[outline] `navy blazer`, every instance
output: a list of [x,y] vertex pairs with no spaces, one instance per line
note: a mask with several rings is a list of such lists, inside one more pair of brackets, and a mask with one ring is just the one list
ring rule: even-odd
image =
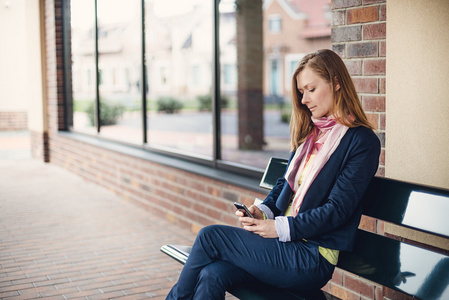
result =
[[[374,132],[368,128],[360,126],[348,129],[337,148],[311,184],[306,194],[296,217],[288,217],[291,241],[306,239],[310,242],[327,248],[341,250],[352,250],[356,232],[361,218],[362,210],[361,200],[371,180],[378,168],[380,152],[380,141]],[[263,203],[271,209],[275,216],[283,215],[287,208],[292,197],[293,192],[285,178],[280,178],[275,186],[267,196]],[[289,164],[294,156],[294,152],[290,155]]]

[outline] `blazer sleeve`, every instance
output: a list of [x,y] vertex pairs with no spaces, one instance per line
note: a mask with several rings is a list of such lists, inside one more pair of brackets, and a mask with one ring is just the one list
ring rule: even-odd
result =
[[320,235],[333,230],[347,223],[354,215],[356,211],[362,212],[359,209],[361,200],[372,178],[375,174],[378,167],[380,151],[380,142],[376,135],[370,130],[370,134],[360,134],[353,139],[347,153],[340,170],[337,174],[335,182],[331,187],[327,199],[320,201],[323,205],[298,213],[296,217],[288,217],[291,237],[291,240],[306,239],[320,236]]

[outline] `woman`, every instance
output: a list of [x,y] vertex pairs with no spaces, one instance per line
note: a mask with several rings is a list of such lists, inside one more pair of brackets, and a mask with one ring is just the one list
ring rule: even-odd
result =
[[322,288],[331,278],[341,250],[351,250],[361,215],[361,199],[378,166],[380,143],[364,113],[349,73],[339,56],[330,50],[320,50],[305,56],[299,64],[292,78],[292,99],[293,111],[290,125],[292,152],[285,176],[279,180],[262,204],[248,208],[255,218],[244,217],[240,210],[236,212],[244,228],[216,225],[205,227],[199,232],[189,257],[176,283],[166,299],[224,299],[225,291],[235,285],[260,281],[280,288],[304,290]]

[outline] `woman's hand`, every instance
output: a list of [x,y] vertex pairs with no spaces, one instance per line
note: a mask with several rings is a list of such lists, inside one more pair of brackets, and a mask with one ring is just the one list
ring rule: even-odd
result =
[[[255,218],[255,219],[259,219],[263,220],[263,214],[257,206],[253,205],[251,205],[248,209]],[[239,217],[244,217],[245,215],[244,213],[239,210],[238,210],[234,213]]]
[[276,238],[278,237],[275,226],[275,220],[264,220],[264,216],[260,209],[257,206],[253,205],[248,208],[248,209],[255,218],[246,217],[242,211],[237,210],[235,214],[239,217],[240,222],[241,222],[244,229],[252,232],[261,236],[265,238]]
[[242,223],[245,230],[252,232],[261,236],[265,238],[277,238],[278,236],[275,226],[275,220],[264,220],[256,219],[248,217],[241,217],[240,220]]

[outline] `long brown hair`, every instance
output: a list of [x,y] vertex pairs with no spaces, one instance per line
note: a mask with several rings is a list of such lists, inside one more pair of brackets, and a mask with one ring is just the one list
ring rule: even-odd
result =
[[[323,49],[312,53],[307,54],[299,63],[292,77],[292,114],[290,123],[291,141],[291,145],[293,152],[305,140],[312,130],[314,125],[311,120],[311,113],[307,106],[301,103],[302,97],[297,88],[297,76],[306,66],[313,71],[327,82],[331,84],[333,97],[330,110],[336,117],[338,122],[346,126],[351,127],[364,126],[373,129],[373,127],[368,121],[361,104],[351,77],[342,59],[333,51],[327,49]],[[337,84],[341,87],[336,90]]]

